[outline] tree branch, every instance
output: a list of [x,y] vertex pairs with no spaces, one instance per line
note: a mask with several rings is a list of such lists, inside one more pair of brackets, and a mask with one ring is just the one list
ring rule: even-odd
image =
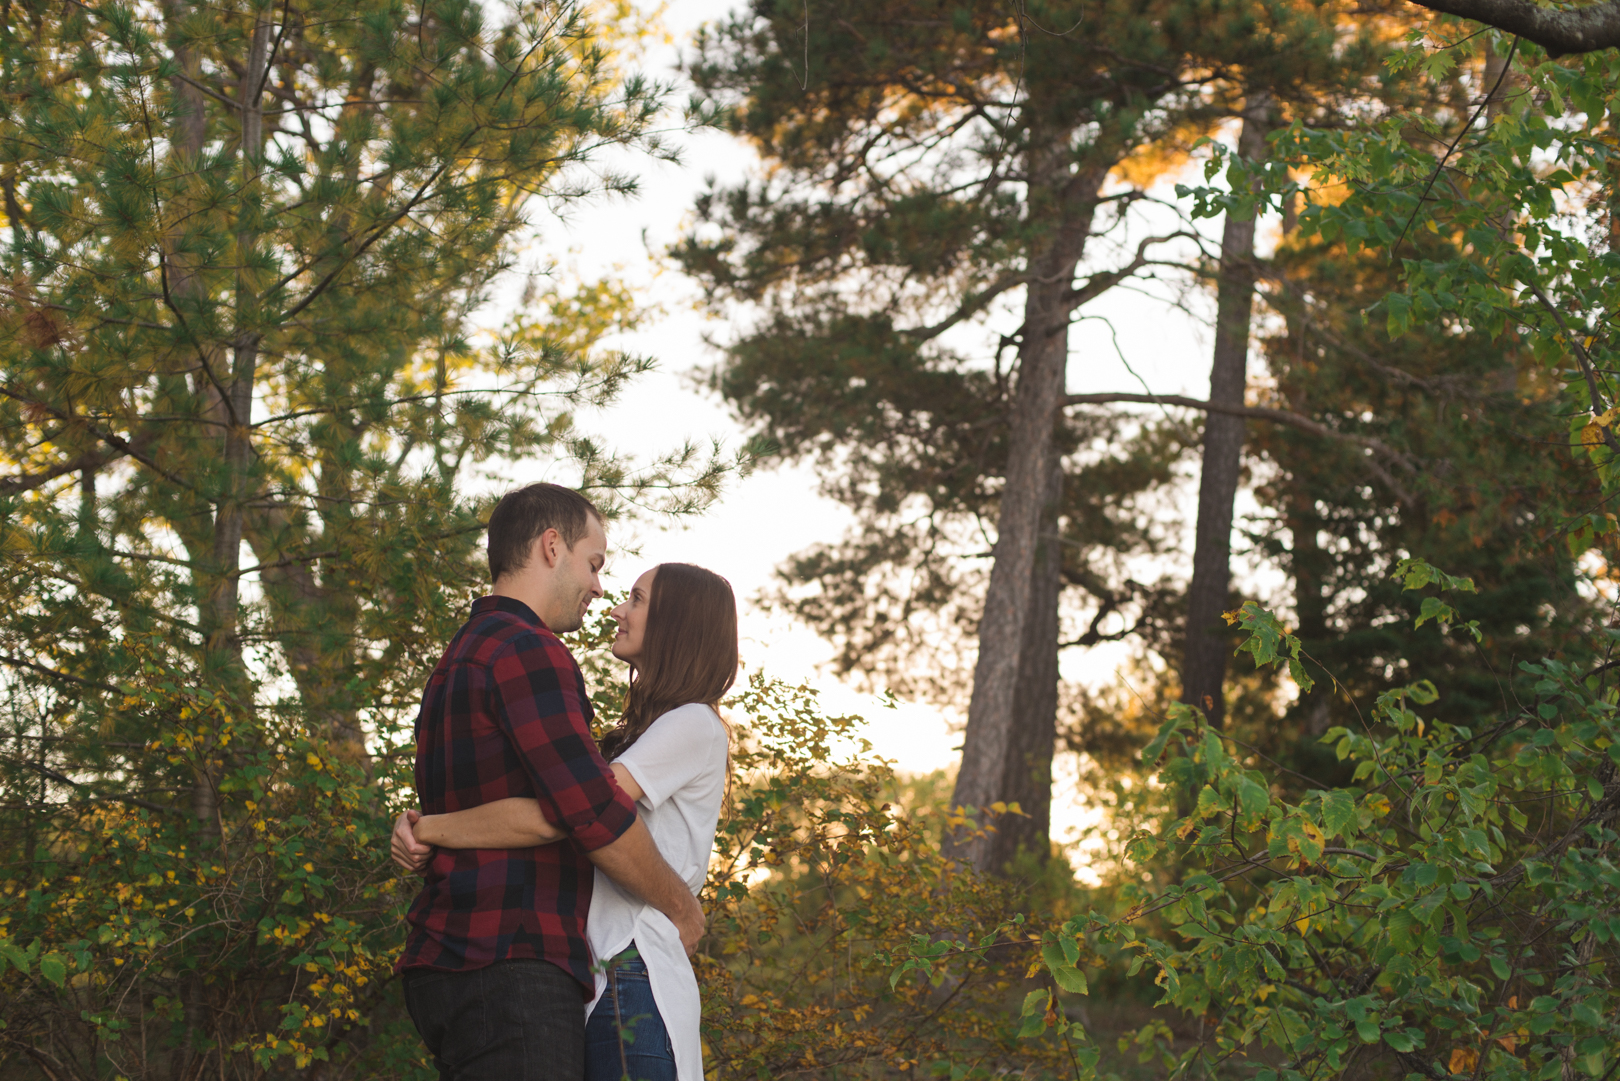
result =
[[99,469],[122,456],[122,452],[111,450],[100,453],[91,453],[60,462],[40,472],[19,474],[7,477],[0,477],[0,495],[10,494],[33,490],[61,476],[86,469]]
[[1533,0],[1412,0],[1419,6],[1435,11],[1472,20],[1503,30],[1540,45],[1554,58],[1568,54],[1586,53],[1620,46],[1620,0],[1563,10],[1538,6]]
[[1178,395],[1156,395],[1123,393],[1069,394],[1064,401],[1066,405],[1128,403],[1171,405],[1284,424],[1316,435],[1356,443],[1393,460],[1409,471],[1416,471],[1416,465],[1408,456],[1373,438],[1335,430],[1300,414],[1275,408],[1225,405]]
[[118,687],[87,679],[21,658],[0,654],[0,664],[29,669],[54,678],[78,684],[87,687],[117,694],[123,693]]
[[[1318,436],[1356,444],[1392,461],[1410,473],[1417,473],[1417,465],[1409,456],[1374,438],[1339,431],[1297,413],[1268,407],[1230,406],[1177,395],[1159,395],[1116,393],[1067,395],[1065,405],[1128,403],[1170,405],[1283,424]],[[1404,505],[1412,506],[1412,496],[1377,462],[1369,460],[1368,464],[1390,488]]]

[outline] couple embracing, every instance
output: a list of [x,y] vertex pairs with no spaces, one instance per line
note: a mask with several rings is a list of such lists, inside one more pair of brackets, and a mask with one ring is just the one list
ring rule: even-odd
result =
[[737,615],[730,585],[712,572],[686,564],[662,564],[640,575],[628,600],[611,613],[618,626],[612,653],[630,665],[630,687],[620,722],[597,744],[589,730],[593,715],[582,673],[557,635],[577,630],[600,585],[607,544],[601,514],[577,491],[539,483],[507,494],[494,509],[487,532],[492,593],[473,602],[471,617],[452,640],[428,682],[417,723],[416,786],[423,811],[402,814],[392,836],[394,860],[425,879],[408,913],[409,939],[398,966],[410,1015],[446,1081],[702,1081],[699,990],[689,959],[706,925],[696,894],[704,881],[726,783],[729,740],[715,706],[734,681],[738,663]]

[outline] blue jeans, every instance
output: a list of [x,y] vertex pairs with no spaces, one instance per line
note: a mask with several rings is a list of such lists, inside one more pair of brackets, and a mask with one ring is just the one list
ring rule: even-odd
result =
[[607,987],[587,1021],[585,1037],[585,1081],[676,1081],[676,1069],[672,1047],[662,1018],[653,999],[645,962],[636,954],[633,942],[626,951],[608,963]]

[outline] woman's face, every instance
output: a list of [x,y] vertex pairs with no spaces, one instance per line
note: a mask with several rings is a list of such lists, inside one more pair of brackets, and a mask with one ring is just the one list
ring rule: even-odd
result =
[[612,647],[612,654],[618,659],[629,662],[635,661],[642,653],[651,591],[656,568],[643,573],[635,582],[629,598],[610,613],[619,628]]

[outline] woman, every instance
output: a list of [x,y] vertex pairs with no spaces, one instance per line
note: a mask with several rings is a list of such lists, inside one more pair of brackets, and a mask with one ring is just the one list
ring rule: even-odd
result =
[[[715,707],[734,681],[738,663],[737,617],[733,592],[725,579],[695,565],[665,562],[639,577],[628,599],[611,613],[618,626],[611,652],[632,666],[622,721],[600,741],[619,786],[632,798],[666,861],[697,894],[705,878],[726,785],[729,737]],[[699,990],[690,962],[670,919],[625,892],[598,871],[585,930],[600,967],[586,1030],[586,1081],[702,1081]],[[544,818],[534,799],[507,799],[451,814],[427,816],[411,811],[405,816],[418,843],[453,848],[513,848],[553,842],[566,836]],[[413,871],[419,866],[396,845],[394,859]]]

